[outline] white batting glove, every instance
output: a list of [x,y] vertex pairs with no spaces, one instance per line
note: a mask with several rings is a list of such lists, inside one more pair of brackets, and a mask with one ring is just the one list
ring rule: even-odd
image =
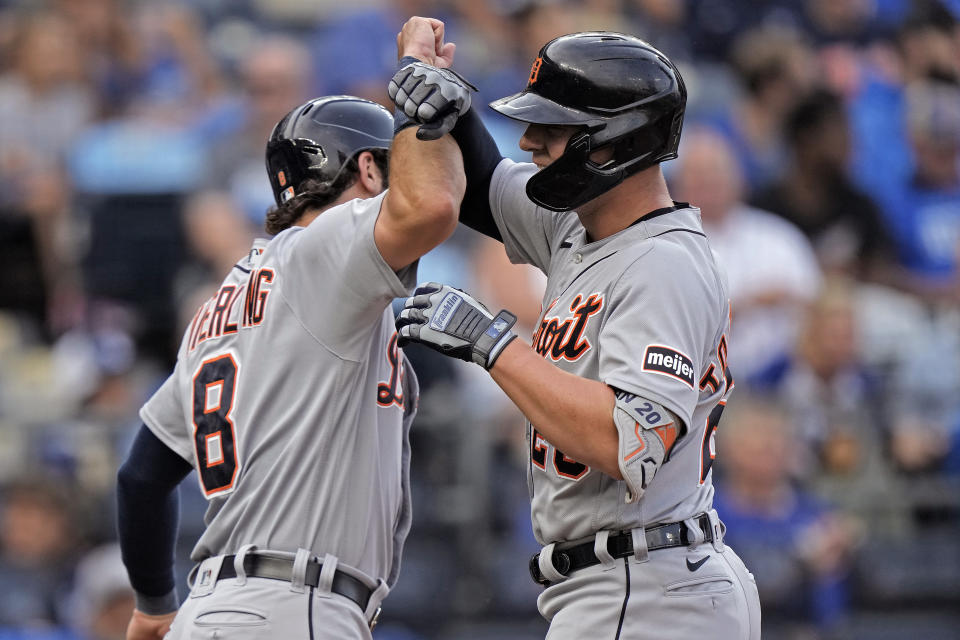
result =
[[445,355],[478,364],[489,370],[501,352],[517,336],[511,330],[517,319],[511,312],[502,309],[496,316],[491,315],[483,305],[461,290],[437,283],[426,283],[417,287],[413,297],[408,298],[397,320],[399,347],[416,341]]
[[395,73],[388,86],[388,94],[398,107],[410,118],[420,123],[416,136],[422,140],[435,140],[452,130],[458,118],[471,107],[471,92],[477,89],[460,75],[450,69],[442,69],[417,61],[406,65]]

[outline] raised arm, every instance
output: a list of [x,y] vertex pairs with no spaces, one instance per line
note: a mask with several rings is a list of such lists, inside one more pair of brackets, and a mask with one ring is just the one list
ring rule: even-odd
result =
[[[466,191],[459,208],[459,222],[497,240],[503,240],[491,213],[489,201],[491,180],[495,169],[503,157],[476,110],[471,104],[470,94],[475,88],[463,78],[448,69],[452,62],[452,49],[439,55],[442,45],[443,23],[434,19],[414,17],[407,22],[398,37],[399,70],[391,82],[390,93],[397,107],[398,128],[418,126],[418,138],[425,139],[449,133],[460,149],[466,181]],[[431,28],[434,40],[430,43],[426,25]]]
[[456,228],[458,211],[464,194],[465,182],[461,153],[457,145],[448,135],[434,141],[423,141],[416,139],[414,129],[405,129],[397,134],[393,142],[390,162],[389,185],[375,228],[374,237],[381,255],[395,271],[410,264],[449,237]]
[[[447,134],[436,140],[418,140],[414,129],[408,127],[399,131],[394,138],[390,162],[389,185],[375,229],[375,240],[380,253],[391,267],[398,270],[408,265],[442,242],[453,233],[466,186],[462,155],[456,142]],[[454,44],[443,42],[443,23],[425,18],[413,18],[405,24],[398,38],[398,47],[402,57],[409,56],[432,63],[452,63]]]

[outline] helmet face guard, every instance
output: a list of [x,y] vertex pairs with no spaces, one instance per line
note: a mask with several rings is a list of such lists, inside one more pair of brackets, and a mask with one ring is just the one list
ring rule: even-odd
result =
[[[490,103],[493,109],[510,118],[532,124],[579,126],[584,130],[573,133],[562,156],[530,178],[525,191],[533,202],[551,211],[570,211],[608,191],[633,174],[676,156],[685,106],[686,90],[679,72],[662,53],[635,37],[604,32],[590,32],[563,36],[545,44],[533,66],[525,91]],[[608,147],[613,149],[613,158],[601,166],[589,158],[593,152]]]
[[[551,211],[562,212],[575,209],[615,187],[628,177],[663,160],[655,151],[664,144],[659,123],[647,123],[643,113],[638,111],[634,117],[573,134],[568,142],[564,152],[559,158],[530,178],[526,185],[526,193],[533,202]],[[598,164],[590,157],[596,150],[612,148],[613,157],[602,165]]]

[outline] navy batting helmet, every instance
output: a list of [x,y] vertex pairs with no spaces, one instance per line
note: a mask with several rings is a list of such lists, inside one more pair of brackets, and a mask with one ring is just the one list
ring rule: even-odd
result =
[[[569,211],[613,188],[629,176],[660,162],[676,158],[686,101],[686,90],[679,72],[665,55],[641,39],[628,35],[606,32],[586,32],[562,36],[548,42],[541,50],[533,65],[527,86],[522,92],[493,102],[490,106],[500,113],[518,121],[548,125],[572,125],[584,128],[572,136],[563,155],[530,179],[526,187],[527,195],[537,204],[553,211]],[[590,160],[590,154],[599,149],[613,146],[614,157],[600,166]]]
[[379,104],[352,96],[330,96],[311,100],[291,111],[276,125],[267,143],[266,152],[266,167],[277,205],[281,205],[300,193],[302,183],[308,179],[314,179],[326,184],[332,183],[349,160],[358,152],[371,149],[389,149],[393,136],[393,118],[389,111]]

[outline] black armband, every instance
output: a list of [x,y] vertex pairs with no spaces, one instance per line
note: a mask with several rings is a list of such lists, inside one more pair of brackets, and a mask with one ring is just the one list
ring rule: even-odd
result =
[[149,614],[161,614],[177,609],[173,565],[179,513],[179,502],[176,487],[193,467],[160,441],[144,424],[137,435],[126,460],[118,471],[117,484],[118,530],[122,559],[126,567],[131,585],[136,592],[138,609]]
[[460,222],[487,236],[502,242],[502,238],[494,220],[489,202],[489,194],[492,177],[494,171],[503,158],[495,142],[472,106],[466,113],[460,116],[451,133],[461,150],[466,178],[466,190],[461,206],[459,218]]

